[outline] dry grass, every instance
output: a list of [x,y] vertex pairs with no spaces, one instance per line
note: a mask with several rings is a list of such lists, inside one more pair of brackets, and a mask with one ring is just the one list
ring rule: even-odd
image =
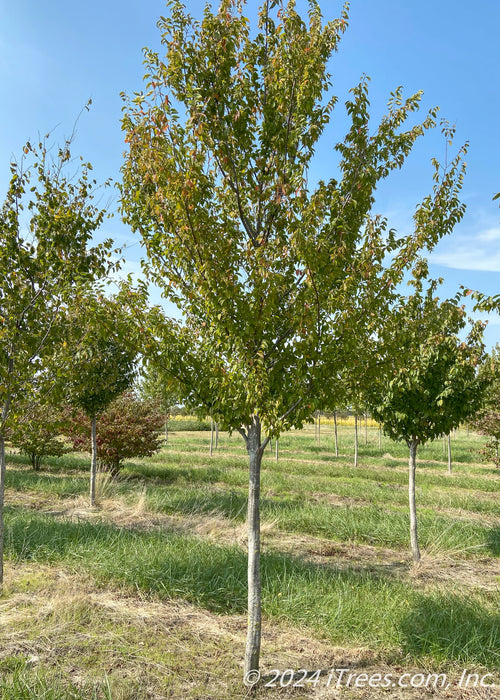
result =
[[[387,690],[345,688],[326,687],[327,679],[331,668],[349,668],[354,674],[391,674],[397,679],[404,673],[431,673],[430,669],[392,665],[382,661],[369,649],[332,647],[323,641],[285,625],[264,623],[263,653],[265,660],[262,685],[251,692],[243,686],[241,661],[245,640],[245,617],[232,615],[218,616],[182,602],[163,602],[111,588],[96,590],[93,580],[60,568],[23,564],[9,567],[3,597],[0,601],[0,632],[2,639],[0,663],[7,667],[14,659],[24,663],[25,673],[35,675],[43,668],[44,674],[56,673],[77,686],[93,681],[96,688],[100,682],[108,686],[113,700],[158,699],[230,700],[249,697],[264,698],[314,698],[318,700],[349,698],[364,700],[388,697]],[[491,699],[495,697],[491,689],[456,688],[457,672],[450,676],[450,689],[391,689],[391,696],[404,700],[420,698]],[[272,668],[321,670],[320,683],[302,688],[267,688],[263,685],[272,679]]]

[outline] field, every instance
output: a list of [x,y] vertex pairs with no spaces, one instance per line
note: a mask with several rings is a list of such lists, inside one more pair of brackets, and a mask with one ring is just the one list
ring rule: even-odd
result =
[[[148,699],[319,698],[497,698],[500,681],[500,472],[479,462],[478,451],[484,440],[463,430],[452,438],[453,473],[448,475],[442,440],[420,449],[417,479],[417,502],[422,560],[418,568],[411,563],[407,501],[407,446],[379,438],[377,428],[360,429],[359,466],[353,467],[353,428],[339,427],[340,457],[334,457],[332,425],[323,426],[319,445],[311,426],[280,438],[278,461],[272,445],[264,457],[262,479],[262,593],[264,610],[261,683],[251,690],[241,683],[246,624],[246,574],[245,527],[247,459],[240,436],[221,433],[217,450],[210,458],[208,431],[171,431],[168,445],[152,458],[127,463],[118,482],[100,479],[98,508],[88,507],[88,456],[72,455],[48,460],[40,473],[31,472],[25,457],[8,455],[6,502],[6,583],[0,601],[0,698]],[[330,670],[349,668],[340,679]]]

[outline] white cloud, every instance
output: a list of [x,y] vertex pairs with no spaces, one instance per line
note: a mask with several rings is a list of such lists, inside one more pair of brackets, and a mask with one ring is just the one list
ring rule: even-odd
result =
[[442,240],[429,257],[429,262],[458,270],[468,270],[482,272],[500,272],[500,227],[483,221],[481,226],[474,230],[469,222],[466,231],[457,232]]
[[496,242],[500,244],[500,228],[496,227],[497,228],[493,227],[486,230],[477,235],[476,238],[479,240],[487,242]]
[[441,252],[434,252],[429,257],[429,262],[450,268],[462,270],[469,270],[487,272],[500,272],[500,244],[496,249],[492,249],[475,245],[472,241],[466,246],[457,245]]

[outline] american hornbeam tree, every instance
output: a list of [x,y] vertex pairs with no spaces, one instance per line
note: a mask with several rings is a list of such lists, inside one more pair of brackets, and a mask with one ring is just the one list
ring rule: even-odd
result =
[[337,161],[332,179],[313,184],[309,172],[318,140],[329,121],[337,98],[331,96],[327,65],[347,25],[346,8],[339,19],[324,23],[317,1],[310,0],[307,20],[298,15],[294,2],[265,1],[259,11],[258,27],[251,28],[240,0],[222,0],[218,12],[207,7],[200,22],[190,17],[180,1],[172,0],[169,15],[159,21],[165,55],[145,50],[146,90],[125,101],[123,123],[128,150],[122,170],[122,209],[126,222],[141,235],[147,254],[144,269],[182,313],[181,320],[168,319],[154,311],[140,338],[151,359],[185,386],[187,403],[208,408],[222,428],[240,431],[249,454],[248,543],[248,629],[244,672],[259,668],[261,629],[259,491],[262,454],[270,438],[309,419],[320,404],[322,381],[348,363],[422,245],[430,248],[459,221],[464,211],[458,197],[463,175],[461,152],[443,171],[436,161],[434,190],[416,207],[414,232],[399,239],[383,217],[371,215],[376,186],[393,171],[401,167],[419,136],[435,125],[436,111],[431,111],[422,122],[407,126],[420,103],[421,93],[405,98],[400,88],[391,94],[387,113],[377,126],[370,123],[367,78],[362,78],[345,104],[350,126],[336,147]]
[[473,324],[464,342],[458,335],[467,326],[467,317],[463,306],[459,304],[460,295],[452,299],[441,301],[435,295],[439,283],[431,280],[425,291],[420,274],[426,264],[416,267],[414,280],[415,293],[397,304],[381,329],[376,352],[384,358],[379,364],[378,378],[369,383],[368,399],[374,418],[383,424],[384,432],[394,440],[404,440],[409,447],[409,501],[411,550],[414,562],[420,561],[420,550],[418,541],[415,484],[417,450],[419,446],[444,434],[448,434],[462,422],[475,413],[481,404],[485,384],[477,371],[484,352],[482,336],[484,326],[480,321]]
[[55,154],[43,142],[33,147],[29,142],[24,149],[24,155],[20,162],[11,164],[11,179],[0,216],[0,401],[0,585],[3,580],[3,566],[5,458],[5,436],[20,400],[25,406],[35,384],[39,389],[44,379],[48,389],[53,378],[47,371],[47,357],[51,355],[56,344],[63,342],[60,320],[72,299],[76,287],[107,275],[110,269],[111,241],[89,248],[93,232],[101,225],[105,212],[93,204],[98,185],[88,176],[91,166],[82,162],[76,169],[70,153],[70,143],[66,142]]

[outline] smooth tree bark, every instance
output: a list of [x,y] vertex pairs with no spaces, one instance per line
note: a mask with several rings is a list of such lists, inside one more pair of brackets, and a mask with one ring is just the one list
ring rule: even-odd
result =
[[11,398],[9,393],[2,408],[1,417],[1,422],[2,428],[0,431],[0,591],[3,583],[4,559],[3,553],[4,551],[4,507],[5,489],[6,467],[5,444],[5,438],[3,430],[10,408]]
[[416,475],[416,459],[418,443],[418,439],[414,437],[408,443],[410,452],[409,461],[409,502],[410,524],[410,537],[411,549],[414,562],[419,563],[421,556],[418,541],[417,524],[416,501],[415,479]]
[[357,467],[358,465],[358,428],[357,415],[355,412],[354,419],[354,466]]
[[277,462],[279,458],[279,451],[278,442],[279,442],[278,438],[276,438],[275,443],[275,458]]
[[0,590],[3,583],[3,559],[4,537],[4,504],[5,482],[6,469],[5,448],[5,441],[4,436],[0,433]]
[[254,414],[251,424],[247,426],[246,431],[240,431],[244,438],[249,458],[249,482],[247,520],[248,544],[248,622],[244,666],[244,673],[259,669],[261,634],[261,588],[260,565],[260,473],[263,453],[270,439],[269,437],[261,444],[261,423],[258,416]]
[[451,474],[452,472],[451,448],[451,436],[449,432],[448,435],[447,439],[448,451],[448,473]]
[[97,434],[96,427],[97,421],[95,413],[91,418],[91,457],[90,480],[90,505],[94,507],[96,499],[96,486],[97,464]]
[[335,410],[333,414],[334,423],[334,427],[335,445],[335,456],[337,457],[339,456],[338,447],[338,435],[337,420],[337,416]]

